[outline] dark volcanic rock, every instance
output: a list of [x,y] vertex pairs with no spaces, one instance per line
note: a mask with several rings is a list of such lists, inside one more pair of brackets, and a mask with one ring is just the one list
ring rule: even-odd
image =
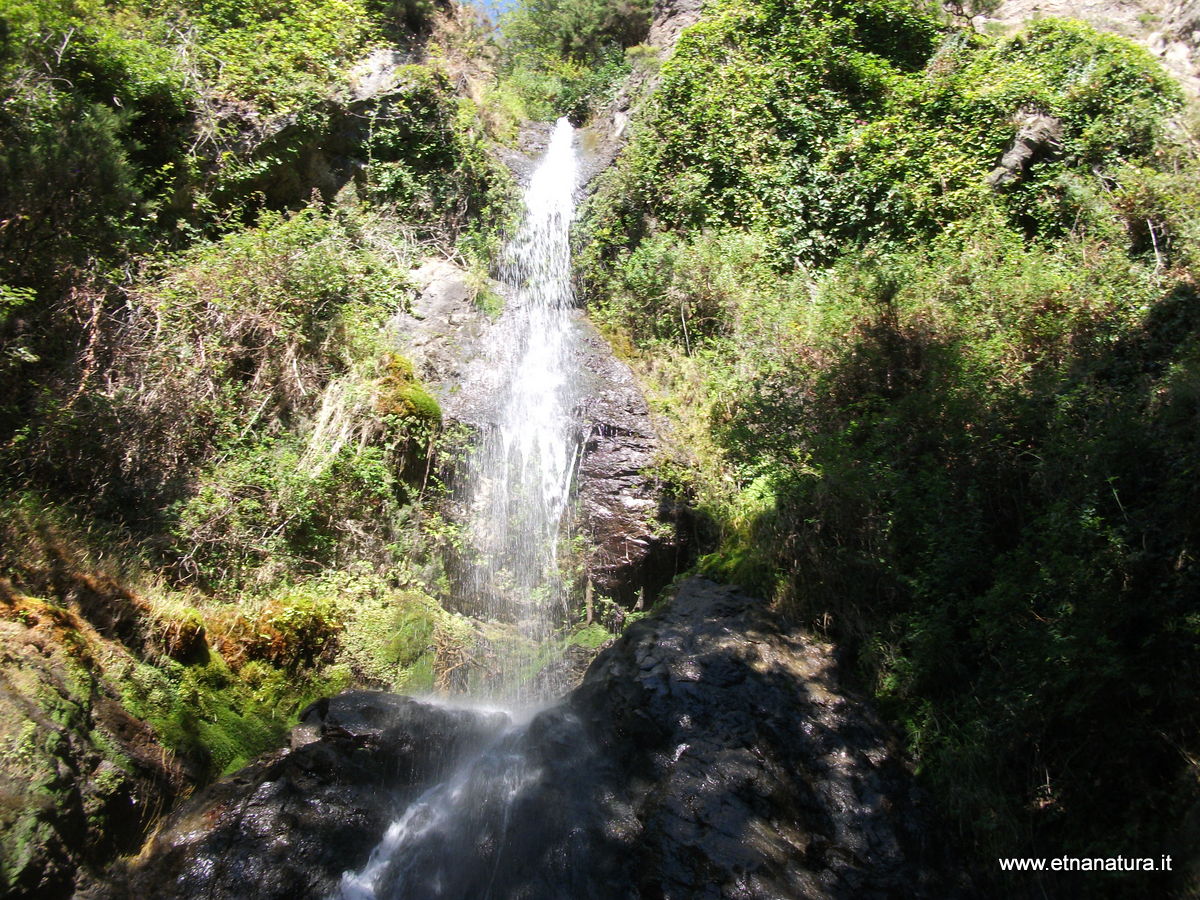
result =
[[600,754],[638,822],[639,834],[630,846],[628,895],[670,898],[836,898],[948,896],[954,892],[943,876],[945,864],[926,848],[926,832],[911,781],[883,727],[866,707],[840,693],[829,647],[786,633],[759,600],[703,580],[691,579],[665,611],[633,625],[611,650],[600,656],[569,701],[601,746]]
[[204,897],[208,900],[290,900],[303,897],[325,897],[335,890],[343,871],[361,866],[391,819],[420,791],[444,776],[466,750],[474,749],[508,720],[503,714],[439,707],[392,694],[359,691],[343,694],[309,707],[293,736],[294,749],[275,752],[203,791],[170,816],[147,848],[145,861],[118,875],[112,885],[83,892],[82,898],[151,897],[161,900]]
[[[443,786],[428,791],[405,815],[363,879],[376,898],[573,898],[623,898],[779,900],[790,898],[952,897],[962,893],[924,823],[912,782],[882,726],[863,705],[840,692],[829,648],[785,631],[758,599],[694,578],[666,608],[639,622],[596,660],[579,688],[523,726],[498,731],[495,719],[374,693],[335,697],[318,725],[300,736],[315,741],[265,759],[210,790],[172,818],[130,880],[136,893],[165,898],[326,897],[343,869],[361,867],[387,825],[433,774],[462,759]],[[463,758],[467,745],[483,748]]]
[[677,527],[684,510],[665,497],[649,468],[655,463],[660,444],[650,412],[640,388],[628,367],[614,356],[606,341],[584,320],[579,360],[572,363],[576,371],[584,373],[583,402],[575,412],[584,439],[579,481],[581,507],[579,527],[589,539],[590,548],[586,563],[587,572],[598,592],[628,606],[644,599],[652,599],[688,564],[684,532]]

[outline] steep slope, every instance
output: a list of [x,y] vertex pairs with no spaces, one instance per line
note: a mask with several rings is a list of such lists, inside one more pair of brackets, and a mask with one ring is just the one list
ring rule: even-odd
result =
[[1008,35],[959,30],[905,2],[790,4],[732,1],[710,5],[663,65],[660,85],[628,127],[629,143],[586,209],[579,268],[592,314],[646,382],[654,409],[671,419],[693,462],[666,470],[697,503],[708,530],[703,571],[768,594],[798,622],[836,639],[888,715],[904,725],[921,773],[996,895],[1152,896],[1189,890],[1189,874],[1075,882],[998,873],[996,857],[1044,854],[1190,853],[1194,804],[1196,613],[1196,411],[1198,202],[1196,149],[1174,126],[1187,120],[1180,90],[1145,49],[1080,23],[1042,18]]

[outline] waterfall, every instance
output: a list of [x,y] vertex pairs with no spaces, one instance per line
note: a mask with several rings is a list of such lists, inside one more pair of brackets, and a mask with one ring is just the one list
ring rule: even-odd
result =
[[[519,632],[521,645],[499,654],[500,684],[487,686],[483,694],[525,707],[484,746],[413,802],[395,819],[361,871],[344,873],[337,900],[477,900],[507,891],[495,883],[509,844],[509,817],[527,787],[543,775],[528,753],[529,701],[544,699],[556,686],[543,680],[538,690],[528,684],[538,661],[537,653],[567,610],[558,561],[560,538],[580,446],[570,415],[577,399],[568,364],[578,332],[573,313],[569,240],[578,170],[572,125],[564,118],[557,122],[547,150],[526,188],[524,223],[506,251],[501,271],[510,299],[497,327],[490,360],[496,415],[468,462],[463,490],[468,513],[466,542],[470,563],[463,587],[466,604],[485,618],[511,624]],[[568,733],[580,732],[568,722]]]
[[535,665],[536,647],[544,644],[563,614],[565,599],[558,569],[559,543],[579,450],[571,419],[576,381],[568,376],[568,363],[577,332],[574,320],[569,239],[578,174],[573,127],[564,117],[556,124],[547,150],[524,192],[525,217],[518,233],[506,249],[500,273],[510,299],[497,327],[489,361],[496,414],[494,426],[486,430],[468,463],[464,485],[468,511],[466,543],[469,564],[463,589],[467,606],[487,620],[509,623],[518,630],[518,646],[499,655],[500,683],[486,691],[493,696],[522,700],[531,699],[527,681]]

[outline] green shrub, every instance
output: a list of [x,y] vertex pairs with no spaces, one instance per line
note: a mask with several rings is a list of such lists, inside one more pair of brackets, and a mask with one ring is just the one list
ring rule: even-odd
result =
[[645,39],[651,21],[651,5],[645,0],[530,0],[507,14],[500,24],[511,54],[517,57],[571,60],[589,66],[597,65],[616,48],[620,50],[640,43]]
[[[1195,162],[1165,139],[1163,121],[1178,105],[1178,92],[1141,48],[1075,23],[1042,20],[1011,39],[940,33],[938,23],[904,4],[836,5],[729,2],[710,8],[663,67],[661,88],[631,127],[632,141],[585,208],[578,266],[593,315],[648,379],[650,398],[692,455],[688,486],[706,542],[701,569],[762,592],[798,622],[836,637],[850,666],[904,731],[921,773],[968,851],[983,861],[1052,845],[1086,857],[1122,841],[1163,842],[1198,797],[1185,757],[1200,749],[1190,716],[1196,655],[1192,551],[1198,532],[1194,472],[1200,320],[1195,313]],[[1031,110],[1060,118],[1063,146],[999,192],[984,181]]]

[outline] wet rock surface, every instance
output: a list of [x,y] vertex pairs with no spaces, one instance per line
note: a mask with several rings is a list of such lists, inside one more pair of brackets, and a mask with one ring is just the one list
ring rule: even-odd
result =
[[355,691],[312,705],[293,734],[294,749],[277,751],[207,788],[168,817],[147,849],[147,861],[117,874],[111,883],[82,890],[78,898],[205,898],[209,900],[290,900],[302,897],[324,898],[334,892],[344,870],[361,865],[389,823],[414,796],[453,767],[463,752],[477,745],[506,720],[502,714],[441,707],[386,693]]
[[[664,495],[651,470],[658,457],[660,443],[653,418],[634,376],[580,311],[575,317],[575,354],[569,363],[581,380],[572,388],[579,401],[573,411],[574,427],[582,443],[578,480],[581,511],[575,526],[589,541],[584,565],[597,593],[628,606],[652,599],[689,561],[685,532],[678,527],[687,510]],[[432,388],[447,418],[467,425],[473,433],[493,428],[501,413],[496,407],[500,373],[488,348],[504,334],[503,322],[479,309],[465,271],[447,260],[429,258],[411,275],[419,291],[409,310],[398,313],[391,323],[403,351],[410,355],[422,380]],[[503,296],[506,288],[493,281],[492,290]]]
[[378,854],[372,880],[374,897],[401,898],[763,898],[953,897],[961,893],[927,828],[914,788],[883,727],[863,705],[840,691],[829,648],[785,631],[758,599],[693,578],[666,607],[634,625],[595,661],[580,687],[523,726],[500,730],[495,715],[437,707],[386,694],[348,694],[310,712],[296,750],[282,751],[217,784],[171,817],[143,860],[107,897],[220,898],[328,897],[343,869],[360,869],[387,826],[417,793],[463,758],[441,798],[433,790],[404,823],[413,838]]
[[690,558],[685,529],[679,527],[687,515],[685,507],[665,494],[650,469],[657,461],[660,443],[650,410],[630,369],[614,356],[607,343],[588,322],[579,323],[584,337],[578,344],[581,358],[572,364],[584,375],[583,400],[576,413],[583,444],[579,476],[580,510],[579,528],[588,538],[587,572],[597,592],[629,607],[652,599],[686,566]]

